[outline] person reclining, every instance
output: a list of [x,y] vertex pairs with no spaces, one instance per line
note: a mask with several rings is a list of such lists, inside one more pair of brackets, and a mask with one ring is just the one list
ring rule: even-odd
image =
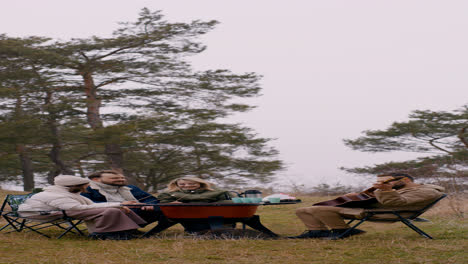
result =
[[84,220],[87,225],[91,238],[99,239],[120,240],[127,240],[133,238],[132,232],[146,223],[145,221],[127,207],[138,203],[133,201],[119,202],[94,203],[89,199],[78,194],[84,191],[89,184],[89,180],[75,176],[67,175],[61,175],[54,178],[54,186],[46,187],[43,191],[32,196],[19,206],[19,212],[21,216],[40,220],[50,220],[59,219],[63,216],[62,209],[71,218]]
[[[413,177],[407,174],[401,173],[388,173],[377,176],[377,181],[371,189],[376,189],[370,195],[375,197],[377,201],[363,208],[351,208],[331,206],[315,206],[300,208],[296,209],[296,214],[308,229],[301,235],[289,237],[290,238],[337,238],[351,227],[345,223],[343,217],[354,218],[362,218],[365,213],[365,209],[374,208],[398,209],[398,210],[422,208],[439,198],[443,195],[444,188],[436,185],[422,184],[415,183]],[[353,229],[344,236],[347,237],[365,233],[365,231],[357,229]],[[357,194],[347,194],[350,196]]]
[[160,208],[156,205],[160,202],[155,197],[148,193],[133,185],[127,185],[127,180],[125,176],[117,171],[111,170],[103,170],[91,174],[87,177],[91,180],[89,187],[81,195],[88,198],[96,203],[109,202],[119,202],[132,201],[146,204],[150,204],[153,206],[146,206],[135,208],[129,208],[142,218],[149,224],[156,221],[160,218],[161,214]]

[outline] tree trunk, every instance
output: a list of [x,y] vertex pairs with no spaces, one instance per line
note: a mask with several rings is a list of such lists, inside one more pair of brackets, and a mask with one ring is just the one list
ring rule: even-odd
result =
[[465,146],[466,147],[468,148],[468,142],[465,137],[466,130],[468,127],[467,125],[466,127],[464,127],[459,131],[458,135],[457,135],[460,140]]
[[[87,71],[82,71],[81,75],[84,81],[84,85],[85,91],[87,98],[87,119],[88,123],[93,130],[98,130],[104,128],[103,123],[100,114],[101,100],[97,95],[97,88],[95,85],[93,77],[91,72]],[[124,168],[124,163],[123,152],[121,148],[120,144],[113,142],[105,142],[105,153],[108,159],[109,165],[112,169],[121,171],[125,173]],[[130,175],[126,175],[130,183],[136,184],[136,180]]]
[[[23,187],[24,191],[32,191],[34,187],[34,175],[33,170],[32,161],[26,148],[24,144],[20,143],[16,145],[16,151],[19,157],[21,166],[23,181]],[[15,116],[18,121],[23,119],[23,101],[19,93],[16,99],[15,108]]]
[[17,145],[17,153],[18,153],[21,165],[23,180],[24,185],[23,190],[29,192],[33,190],[34,188],[34,177],[32,165],[32,161],[24,145]]
[[101,101],[97,95],[97,87],[95,86],[93,77],[90,72],[81,72],[84,82],[85,93],[87,98],[86,105],[87,103],[87,119],[88,123],[93,130],[99,129],[103,127],[103,123],[100,117],[100,113]]
[[48,178],[47,177],[49,185],[54,183],[54,178],[59,175],[62,174],[70,175],[74,175],[74,172],[61,160],[60,153],[62,146],[61,147],[61,142],[58,138],[53,136],[59,140],[54,140],[52,148],[49,153],[48,155],[51,160],[55,165],[55,168],[49,171]]
[[47,123],[49,127],[51,134],[52,147],[48,155],[51,160],[55,165],[55,168],[50,171],[47,178],[49,184],[53,184],[56,176],[61,174],[74,175],[74,171],[70,168],[62,161],[61,156],[62,143],[59,129],[57,125],[57,120],[55,112],[52,108],[52,97],[53,95],[51,91],[47,91],[47,95],[45,101],[46,108],[48,109],[48,118]]
[[115,170],[123,170],[123,154],[120,145],[116,143],[106,143],[105,148],[105,152],[106,154],[111,168]]
[[196,158],[197,168],[196,173],[198,178],[203,178],[202,165],[201,156],[198,148],[196,144],[194,144],[195,160]]

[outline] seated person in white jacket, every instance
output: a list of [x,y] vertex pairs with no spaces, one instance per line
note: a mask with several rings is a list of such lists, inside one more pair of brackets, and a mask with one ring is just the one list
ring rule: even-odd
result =
[[56,176],[54,182],[55,185],[44,188],[44,191],[34,195],[19,206],[19,211],[22,216],[38,219],[51,220],[62,216],[62,209],[71,218],[85,220],[91,237],[95,239],[126,240],[133,238],[130,233],[146,223],[145,221],[129,209],[126,205],[136,204],[136,202],[131,201],[119,203],[120,202],[94,203],[89,199],[80,195],[80,192],[85,191],[89,184],[89,179],[66,175]]

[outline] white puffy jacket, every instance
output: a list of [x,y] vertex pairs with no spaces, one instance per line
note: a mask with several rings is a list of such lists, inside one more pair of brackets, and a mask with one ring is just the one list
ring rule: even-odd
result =
[[22,204],[19,207],[20,214],[25,217],[40,214],[40,211],[72,210],[77,210],[112,207],[120,207],[120,203],[118,202],[95,203],[89,199],[80,195],[79,193],[70,193],[67,187],[53,185],[49,187],[44,188],[44,191],[34,195],[28,199]]

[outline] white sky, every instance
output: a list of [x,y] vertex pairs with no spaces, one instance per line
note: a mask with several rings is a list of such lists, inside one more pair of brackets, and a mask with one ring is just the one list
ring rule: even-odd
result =
[[245,114],[238,115],[232,119],[253,128],[263,137],[277,138],[273,143],[279,150],[289,169],[280,175],[289,183],[313,185],[323,182],[349,184],[355,183],[357,179],[339,170],[340,166],[351,167],[412,158],[416,155],[406,153],[372,154],[351,151],[341,142],[345,138],[357,138],[363,130],[387,128],[393,121],[404,121],[413,109],[452,110],[468,103],[468,63],[468,1],[394,0],[390,1],[360,0],[323,1],[303,0],[150,0],[82,0],[78,1],[46,0],[11,1],[0,0],[0,32],[13,36],[37,35],[65,39],[73,37],[107,36],[115,29],[118,21],[134,21],[142,7],[147,7],[153,10],[161,10],[170,22],[188,22],[196,19],[221,21],[216,29],[201,38],[209,49],[192,59],[196,69],[209,69],[226,68],[238,73],[255,72],[262,75],[263,96],[249,101],[259,108]]

